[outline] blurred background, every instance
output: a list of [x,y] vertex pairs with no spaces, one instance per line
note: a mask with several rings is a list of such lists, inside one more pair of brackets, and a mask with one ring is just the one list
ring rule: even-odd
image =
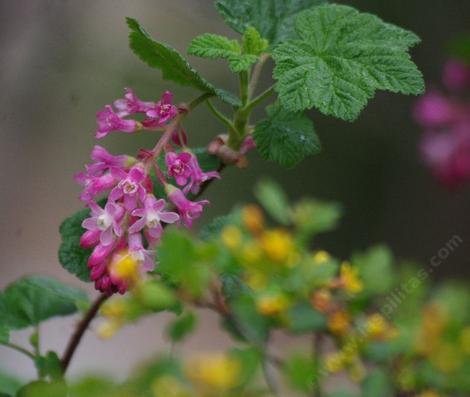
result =
[[[136,17],[152,35],[184,52],[193,36],[206,32],[235,36],[222,22],[210,0],[34,0],[0,1],[0,163],[1,167],[0,224],[0,289],[22,275],[42,273],[79,285],[57,262],[59,240],[58,227],[62,220],[81,206],[73,176],[88,160],[94,137],[96,111],[122,95],[124,87],[132,87],[142,99],[156,100],[164,89],[174,90],[177,102],[192,100],[198,93],[161,81],[159,72],[146,67],[128,49],[125,16]],[[470,234],[470,186],[453,191],[441,189],[421,163],[416,148],[420,133],[411,116],[414,99],[391,94],[378,94],[354,125],[311,113],[324,148],[321,155],[305,160],[298,168],[287,170],[262,160],[256,153],[251,155],[249,169],[231,169],[224,173],[222,182],[212,185],[207,195],[212,204],[198,226],[231,209],[235,203],[253,201],[252,187],[261,176],[271,176],[283,185],[290,197],[311,196],[342,203],[345,215],[339,229],[316,242],[340,257],[346,257],[353,251],[380,242],[389,244],[397,256],[429,264],[430,259],[456,234],[465,242],[433,273],[436,278],[468,278],[470,249],[466,242]],[[413,52],[415,60],[423,72],[429,86],[439,81],[448,43],[454,36],[469,30],[470,2],[462,0],[428,2],[424,0],[366,1],[340,1],[377,14],[385,20],[415,31],[424,41]],[[77,375],[88,369],[124,375],[139,361],[167,347],[162,335],[168,316],[162,315],[123,330],[111,341],[103,343],[90,331],[71,366],[71,373]],[[230,341],[217,331],[217,320],[208,313],[206,321],[201,321],[197,333],[183,348],[192,351],[221,349]],[[221,125],[201,106],[188,121],[190,143],[195,146],[206,144],[210,138],[221,131]],[[77,318],[47,322],[42,332],[44,349],[62,350]],[[224,64],[192,58],[191,62],[207,79],[224,88],[236,90],[237,82],[230,76]],[[112,152],[130,152],[151,145],[155,138],[149,133],[137,137],[115,134],[100,142]],[[27,360],[0,347],[0,367],[28,379],[34,375],[34,369]],[[27,340],[27,332],[21,332],[13,339],[21,343]],[[264,84],[270,84],[268,72]]]

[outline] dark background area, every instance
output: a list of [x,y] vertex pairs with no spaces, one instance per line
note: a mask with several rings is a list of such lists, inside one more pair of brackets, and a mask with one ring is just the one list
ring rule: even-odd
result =
[[[190,101],[198,93],[162,81],[159,72],[146,67],[128,49],[125,16],[136,17],[154,37],[171,44],[183,53],[193,36],[206,32],[237,36],[226,27],[209,0],[99,0],[0,0],[0,163],[1,167],[0,224],[0,287],[27,273],[47,273],[73,283],[73,278],[60,268],[56,258],[59,241],[58,227],[63,218],[80,208],[79,189],[72,177],[85,163],[94,144],[95,112],[122,95],[124,87],[130,86],[144,99],[156,99],[166,89],[174,90],[177,101]],[[345,215],[338,230],[322,237],[316,243],[342,257],[347,257],[353,251],[380,242],[387,242],[399,258],[409,258],[425,264],[456,234],[465,241],[440,267],[434,275],[439,278],[453,277],[466,278],[470,275],[468,238],[470,234],[470,186],[454,192],[439,187],[419,160],[416,146],[421,132],[411,119],[411,111],[415,98],[380,92],[354,124],[342,122],[311,112],[324,149],[320,156],[309,158],[294,169],[288,170],[264,161],[255,153],[250,156],[250,168],[242,170],[231,169],[224,173],[222,181],[212,186],[207,195],[212,204],[199,225],[230,210],[236,203],[253,201],[252,187],[261,176],[270,176],[282,184],[292,199],[302,196],[312,196],[342,203]],[[441,68],[445,60],[448,42],[457,34],[470,31],[470,2],[463,0],[443,1],[361,1],[343,2],[378,15],[385,20],[412,30],[422,37],[423,43],[413,50],[414,59],[424,74],[429,88],[439,83]],[[187,122],[191,144],[203,145],[221,130],[221,125],[210,117],[206,108],[200,107]],[[235,90],[238,85],[223,63],[191,58],[191,62],[211,81],[224,88]],[[99,142],[114,152],[133,152],[140,147],[151,146],[156,138],[150,134],[131,137],[117,133]],[[262,84],[269,85],[269,75]]]

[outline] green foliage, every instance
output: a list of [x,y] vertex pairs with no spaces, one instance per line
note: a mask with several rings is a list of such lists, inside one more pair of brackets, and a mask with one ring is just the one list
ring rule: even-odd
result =
[[255,186],[255,193],[256,197],[263,207],[273,219],[285,225],[290,224],[291,214],[290,206],[288,200],[288,199],[281,187],[276,183],[270,180],[262,180]]
[[293,332],[304,333],[321,330],[324,331],[326,327],[326,317],[314,309],[310,303],[306,302],[303,302],[291,307],[287,313],[287,318],[288,326],[289,330]]
[[215,59],[226,59],[229,63],[230,69],[234,72],[240,72],[249,69],[251,65],[257,61],[258,56],[247,53],[242,53],[242,49],[238,41],[229,39],[223,36],[207,33],[193,39],[188,50],[189,54],[201,57]]
[[81,379],[69,387],[69,397],[102,397],[110,395],[115,395],[115,392],[113,390],[115,386],[113,381],[103,376],[102,377],[96,376],[90,376]]
[[258,57],[267,50],[269,44],[268,40],[262,38],[259,32],[255,27],[249,26],[246,30],[243,35],[243,39],[242,48],[244,53],[253,55]]
[[365,293],[376,295],[377,294],[383,294],[389,291],[395,283],[396,278],[394,274],[393,265],[393,257],[391,252],[386,246],[381,245],[370,248],[367,252],[361,253],[355,253],[352,258],[352,262],[359,270],[360,277],[364,282],[365,287],[364,289]]
[[223,90],[218,89],[208,82],[193,68],[189,64],[178,52],[169,46],[154,40],[146,32],[135,19],[127,18],[128,25],[131,31],[129,36],[131,48],[138,57],[149,66],[161,70],[163,79],[170,80],[178,84],[185,86],[190,86],[206,93],[216,95],[222,100],[233,106],[240,106],[239,100],[232,95]]
[[233,312],[231,322],[232,329],[240,337],[244,340],[250,342],[256,346],[264,346],[269,336],[269,320],[261,315],[256,309],[255,303],[253,297],[247,294],[243,294],[235,298],[230,301],[230,307]]
[[59,358],[56,353],[52,351],[43,356],[36,357],[35,364],[42,379],[48,377],[52,380],[59,380],[63,378],[63,373],[61,363]]
[[84,249],[80,247],[80,238],[84,231],[81,225],[84,219],[90,216],[90,211],[87,209],[83,209],[64,220],[59,229],[62,239],[58,254],[59,261],[65,269],[76,276],[81,280],[86,282],[90,281],[90,271],[87,265],[88,259],[92,251],[88,249]]
[[362,397],[374,397],[378,396],[385,397],[393,397],[394,395],[391,379],[389,377],[384,371],[380,370],[373,370],[364,380],[362,384]]
[[340,204],[329,202],[324,202],[319,200],[309,199],[304,199],[296,204],[293,209],[293,222],[296,226],[301,236],[305,240],[318,233],[330,231],[336,228],[337,225],[342,214],[342,210]]
[[32,382],[22,387],[18,392],[17,397],[67,397],[67,388],[66,384],[62,381],[57,381],[47,382],[42,380]]
[[200,296],[206,289],[208,283],[211,276],[208,261],[211,257],[211,253],[202,249],[196,245],[188,234],[172,229],[167,229],[163,236],[162,243],[158,249],[159,267],[160,274],[173,283],[179,285],[193,295]]
[[0,396],[2,396],[2,392],[5,396],[14,396],[21,386],[21,381],[1,370],[0,371]]
[[250,27],[254,27],[259,31],[262,37],[268,40],[271,45],[277,44],[291,38],[295,37],[294,26],[294,21],[299,12],[325,2],[325,0],[216,0],[216,6],[219,12],[227,23],[236,31],[242,34]]
[[308,356],[300,354],[296,354],[289,357],[286,361],[283,368],[283,372],[287,380],[292,387],[302,392],[308,393],[313,390],[314,380],[318,378],[318,371],[319,369],[318,364],[315,360]]
[[267,108],[268,118],[257,123],[254,132],[254,137],[258,150],[264,159],[277,162],[281,165],[288,167],[292,167],[298,164],[305,156],[318,154],[321,150],[321,145],[318,137],[314,131],[313,123],[307,116],[300,112],[292,112],[281,108],[278,103]]
[[0,323],[0,343],[8,343],[9,341],[9,330],[5,325],[1,325]]
[[179,342],[185,339],[195,328],[197,324],[197,318],[192,312],[188,312],[178,317],[171,323],[169,325],[167,329],[167,334],[173,342]]
[[412,33],[390,24],[385,23],[371,14],[361,13],[350,7],[339,5],[323,5],[304,12],[298,17],[295,24],[300,40],[294,40],[283,43],[276,47],[273,54],[276,64],[274,76],[278,81],[276,87],[282,106],[291,111],[299,111],[315,107],[323,113],[347,120],[354,120],[377,90],[385,90],[407,94],[421,94],[424,89],[423,77],[406,51],[419,42],[419,38]]
[[75,313],[79,308],[83,308],[88,302],[86,294],[80,289],[67,286],[52,278],[35,276],[23,278],[9,285],[0,295],[0,306],[2,310],[0,314],[0,324],[9,329],[20,329],[39,324],[41,322],[55,316],[63,316]]

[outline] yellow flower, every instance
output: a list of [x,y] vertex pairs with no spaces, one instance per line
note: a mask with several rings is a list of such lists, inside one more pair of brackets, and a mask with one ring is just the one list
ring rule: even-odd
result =
[[331,256],[330,255],[327,251],[321,250],[314,253],[313,257],[314,262],[316,265],[320,265],[330,260]]
[[331,373],[336,373],[340,371],[344,368],[344,361],[342,353],[338,352],[334,353],[331,353],[326,356],[325,360],[324,365],[327,371]]
[[467,326],[467,327],[463,329],[460,338],[460,340],[462,348],[465,354],[470,355],[470,326]]
[[251,288],[255,290],[258,290],[266,286],[267,279],[265,275],[262,273],[258,271],[251,271],[247,272],[246,281],[247,285]]
[[100,311],[103,316],[108,318],[121,319],[125,317],[126,311],[126,305],[123,299],[119,299],[113,298],[115,299],[110,300],[103,305]]
[[397,336],[397,332],[388,322],[381,314],[376,313],[368,317],[366,324],[366,331],[368,336],[374,339],[383,338],[391,338]]
[[189,361],[186,368],[186,372],[189,378],[200,386],[221,391],[230,389],[236,386],[239,382],[239,378],[241,371],[240,362],[227,355],[221,354],[219,355],[213,355],[197,358]]
[[251,264],[255,263],[260,260],[261,256],[262,256],[262,252],[261,248],[257,242],[251,241],[244,245],[241,252],[242,256],[242,258],[247,264]]
[[347,292],[351,294],[357,294],[363,290],[363,285],[362,281],[358,278],[358,269],[352,267],[350,263],[344,261],[341,265],[341,270],[340,274],[341,280]]
[[120,322],[111,320],[112,321],[107,321],[101,324],[98,328],[97,333],[100,338],[105,340],[110,339],[114,336],[121,327],[121,323]]
[[459,351],[458,347],[447,343],[441,345],[431,354],[430,360],[433,365],[445,373],[450,373],[459,368],[462,362],[462,358],[461,351]]
[[282,294],[268,294],[258,298],[256,302],[257,310],[262,314],[268,316],[272,316],[277,315],[281,313],[287,309],[289,305],[288,299]]
[[137,259],[130,253],[128,249],[124,249],[113,255],[109,268],[111,275],[119,279],[124,280],[132,284],[137,283],[140,279],[140,275],[139,271],[141,262]]
[[190,397],[191,394],[178,379],[170,375],[165,375],[158,379],[153,382],[152,387],[153,396],[158,397],[164,396],[167,397]]
[[261,236],[261,246],[263,250],[269,259],[276,262],[286,262],[289,256],[292,252],[294,248],[292,237],[289,233],[283,230],[276,229],[267,231]]
[[334,334],[341,335],[345,334],[349,328],[350,324],[350,318],[348,314],[343,310],[339,310],[330,315],[328,319],[328,327]]
[[349,374],[353,382],[354,382],[358,383],[362,381],[366,375],[367,371],[362,362],[358,359],[357,359],[353,361],[349,370]]
[[264,224],[264,217],[262,212],[260,208],[256,205],[248,205],[243,208],[242,213],[242,221],[245,226],[251,233],[255,234],[259,234],[263,230]]
[[226,247],[232,250],[236,250],[241,245],[242,239],[242,234],[239,228],[235,226],[231,225],[230,225],[223,228],[221,236],[222,237],[222,241]]

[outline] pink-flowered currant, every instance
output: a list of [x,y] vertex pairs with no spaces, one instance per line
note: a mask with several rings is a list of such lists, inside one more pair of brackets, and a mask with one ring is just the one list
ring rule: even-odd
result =
[[[178,223],[190,228],[195,219],[199,217],[208,201],[191,201],[187,196],[190,192],[196,195],[203,183],[213,178],[220,178],[217,171],[204,172],[199,165],[197,157],[186,147],[187,138],[179,117],[188,110],[183,106],[177,107],[172,103],[173,95],[166,91],[158,102],[141,101],[131,89],[126,89],[124,97],[115,101],[97,113],[98,129],[95,136],[99,139],[114,131],[131,133],[141,129],[163,132],[156,146],[152,150],[142,149],[136,158],[125,155],[114,156],[101,146],[95,145],[91,155],[92,163],[85,165],[85,171],[74,176],[83,187],[80,198],[90,210],[90,216],[83,221],[84,232],[80,241],[81,248],[92,250],[88,260],[91,278],[98,290],[108,293],[123,293],[147,272],[153,270],[155,265],[155,247],[160,241],[165,225]],[[155,180],[165,187],[166,197],[157,197],[154,192]],[[166,168],[161,169],[157,160],[163,156]],[[142,122],[131,118],[140,114]],[[173,179],[179,188],[171,185]]]

